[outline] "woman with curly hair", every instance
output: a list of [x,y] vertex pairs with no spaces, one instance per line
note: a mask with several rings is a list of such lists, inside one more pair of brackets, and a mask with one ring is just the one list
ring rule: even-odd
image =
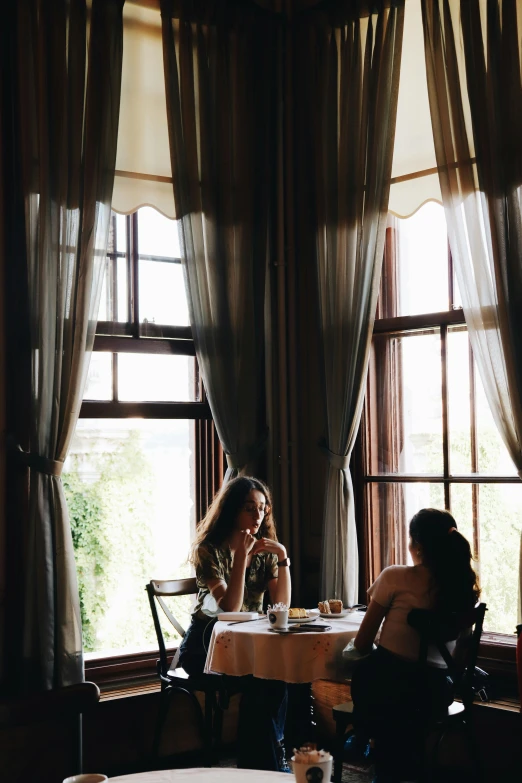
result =
[[[278,542],[272,512],[272,499],[268,487],[256,477],[239,477],[223,485],[198,528],[190,558],[196,572],[198,594],[190,625],[180,647],[180,665],[191,675],[202,674],[213,626],[222,611],[262,611],[264,595],[267,590],[271,603],[282,602],[290,606],[291,588],[289,569],[290,563],[284,546]],[[238,766],[287,771],[283,748],[283,731],[286,714],[287,690],[285,682],[240,677],[239,687],[242,692],[238,730]]]

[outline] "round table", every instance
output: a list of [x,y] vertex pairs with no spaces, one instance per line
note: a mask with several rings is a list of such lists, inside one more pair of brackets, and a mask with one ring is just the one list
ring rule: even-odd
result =
[[310,683],[318,679],[344,681],[346,677],[346,667],[343,661],[342,652],[350,640],[356,635],[365,613],[355,611],[334,619],[319,618],[314,622],[329,625],[331,629],[321,632],[277,634],[272,631],[266,619],[230,625],[226,622],[218,621],[214,627],[207,654],[205,673],[219,673],[235,676],[253,675],[258,678],[279,680],[289,683]]
[[196,768],[154,771],[121,776],[109,779],[114,783],[120,782],[125,783],[227,783],[232,780],[239,782],[245,780],[249,783],[275,783],[284,779],[288,782],[289,776],[285,773],[257,770],[217,767],[210,768]]

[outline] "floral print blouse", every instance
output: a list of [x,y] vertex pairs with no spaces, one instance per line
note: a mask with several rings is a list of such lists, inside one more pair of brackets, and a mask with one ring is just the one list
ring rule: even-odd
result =
[[[207,585],[208,580],[213,579],[224,580],[228,585],[233,562],[233,554],[228,546],[217,547],[207,541],[199,546],[199,553],[202,563],[196,570],[196,578],[199,591],[193,615],[202,618],[206,616],[216,616],[219,612],[219,608]],[[272,553],[263,552],[253,555],[250,566],[246,570],[244,596],[241,611],[262,612],[263,606],[263,597],[270,581],[278,576],[277,555]]]

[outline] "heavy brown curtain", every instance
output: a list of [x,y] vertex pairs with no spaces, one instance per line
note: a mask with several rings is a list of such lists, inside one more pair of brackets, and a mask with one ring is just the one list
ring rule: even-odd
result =
[[29,545],[25,567],[26,590],[24,656],[27,676],[33,686],[50,689],[83,680],[82,633],[75,564],[68,513],[60,476],[79,411],[87,368],[94,337],[101,277],[105,260],[117,140],[122,50],[122,0],[93,0],[89,19],[85,0],[20,0],[18,4],[18,55],[20,151],[25,212],[28,289],[31,326],[32,395],[30,453],[20,455],[30,469]]
[[522,474],[522,81],[521,69],[522,6],[514,0],[489,0],[480,3],[467,0],[422,0],[422,7],[429,97],[437,161],[450,243],[470,339],[487,398],[495,421],[521,478]]
[[161,0],[168,123],[176,213],[179,222],[191,322],[198,361],[216,428],[228,461],[227,477],[252,471],[266,438],[264,344],[265,278],[270,247],[272,190],[274,179],[273,143],[275,138],[274,117],[277,24],[269,13],[249,2],[181,2]]
[[385,238],[403,30],[404,0],[390,2],[350,3],[327,2],[302,14],[296,33],[296,73],[299,109],[298,132],[308,146],[309,169],[297,172],[297,187],[311,189],[311,213],[315,228],[315,257],[318,300],[318,325],[324,377],[323,398],[328,429],[322,447],[329,463],[323,515],[323,543],[321,567],[321,596],[340,598],[350,606],[358,599],[358,561],[353,492],[349,461],[360,421]]

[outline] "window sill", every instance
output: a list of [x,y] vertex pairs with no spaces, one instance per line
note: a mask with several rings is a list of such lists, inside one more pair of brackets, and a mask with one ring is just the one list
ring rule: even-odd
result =
[[[115,691],[119,692],[125,690],[131,691],[140,685],[146,685],[158,682],[156,663],[159,657],[159,652],[155,650],[138,653],[131,653],[114,656],[92,658],[85,660],[85,675],[87,680],[96,682],[102,693]],[[170,658],[174,653],[176,648],[167,648],[167,654]]]

